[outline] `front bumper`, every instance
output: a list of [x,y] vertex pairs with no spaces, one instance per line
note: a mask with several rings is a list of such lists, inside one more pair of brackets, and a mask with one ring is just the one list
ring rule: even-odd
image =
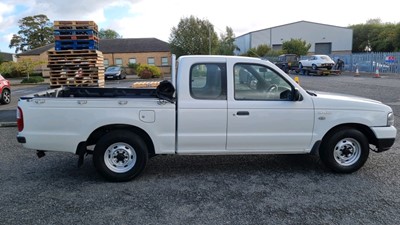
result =
[[378,139],[377,145],[376,148],[376,152],[381,152],[389,150],[391,148],[395,141],[395,138],[389,138],[385,139]]
[[392,146],[394,144],[397,133],[397,129],[393,126],[390,126],[386,127],[371,127],[371,128],[375,135],[376,139],[376,143],[373,144],[377,147],[376,148],[374,151],[379,152],[381,152],[389,150]]

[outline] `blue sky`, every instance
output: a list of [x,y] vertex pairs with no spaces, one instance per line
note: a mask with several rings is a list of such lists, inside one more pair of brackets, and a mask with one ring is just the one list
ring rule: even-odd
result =
[[192,15],[202,19],[208,19],[215,27],[216,32],[223,33],[226,26],[232,27],[236,37],[252,31],[304,20],[313,22],[345,27],[349,25],[364,23],[369,19],[381,18],[382,22],[399,23],[400,19],[397,10],[398,1],[390,0],[382,2],[370,1],[347,1],[343,0],[327,1],[314,0],[302,1],[295,0],[275,1],[251,0],[242,1],[234,0],[113,0],[0,0],[0,51],[13,53],[14,49],[8,47],[12,35],[19,31],[18,20],[28,16],[44,14],[52,21],[63,20],[89,20],[94,21],[98,24],[99,28],[112,29],[116,31],[125,38],[131,38],[154,37],[164,41],[168,41],[171,29],[179,23],[180,19]]

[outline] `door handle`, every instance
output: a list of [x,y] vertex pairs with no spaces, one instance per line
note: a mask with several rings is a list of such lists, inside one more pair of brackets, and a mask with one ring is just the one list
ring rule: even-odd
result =
[[247,111],[238,111],[236,114],[236,115],[241,116],[248,116],[250,113]]

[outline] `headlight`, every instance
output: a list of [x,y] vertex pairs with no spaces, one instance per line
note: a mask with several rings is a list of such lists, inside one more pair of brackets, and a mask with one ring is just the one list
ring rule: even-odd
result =
[[394,126],[394,116],[393,112],[389,112],[391,113],[388,113],[387,118],[387,125],[390,126]]

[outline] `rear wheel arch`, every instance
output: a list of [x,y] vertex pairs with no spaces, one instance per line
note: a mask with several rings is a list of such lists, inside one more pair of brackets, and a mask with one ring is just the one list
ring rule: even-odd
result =
[[142,138],[146,145],[148,151],[149,157],[151,157],[155,155],[155,149],[154,144],[150,136],[147,132],[140,128],[132,125],[120,124],[114,124],[110,125],[106,125],[98,128],[90,134],[86,142],[87,146],[96,144],[100,139],[102,137],[106,134],[112,131],[119,130],[124,130],[129,131],[138,135]]

